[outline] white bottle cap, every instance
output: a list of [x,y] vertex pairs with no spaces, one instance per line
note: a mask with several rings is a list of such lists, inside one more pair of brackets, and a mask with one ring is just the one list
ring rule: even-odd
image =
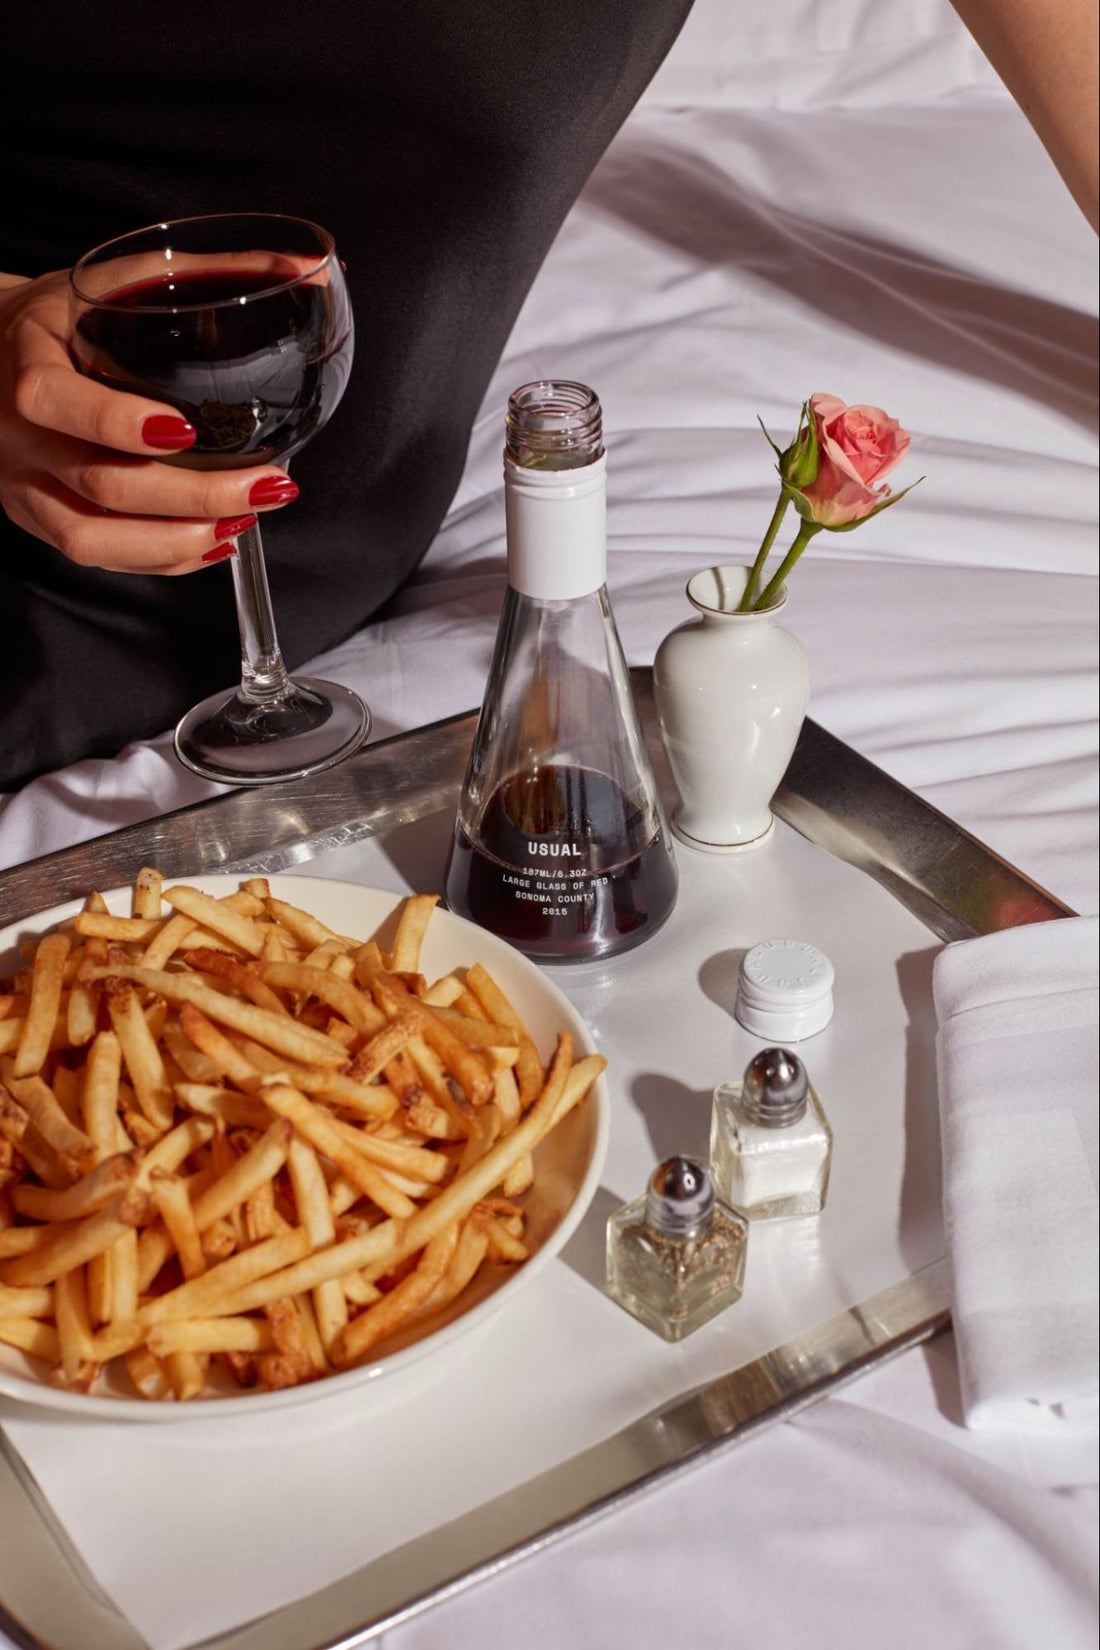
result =
[[785,1042],[802,1040],[822,1030],[833,1017],[834,968],[826,955],[809,942],[781,938],[762,941],[747,951],[740,968],[735,1017],[746,1030],[767,1040]]
[[602,455],[584,467],[555,470],[538,470],[517,465],[509,456],[505,460],[508,581],[513,588],[524,595],[544,600],[570,600],[590,594],[606,583],[606,456]]

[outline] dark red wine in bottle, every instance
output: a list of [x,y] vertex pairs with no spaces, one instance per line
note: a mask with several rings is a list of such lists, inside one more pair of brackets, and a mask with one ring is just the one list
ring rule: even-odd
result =
[[490,673],[459,806],[445,884],[448,906],[544,963],[604,959],[642,943],[659,929],[674,907],[678,883],[668,832],[630,691],[629,679],[605,588],[606,551],[604,458],[599,402],[591,390],[568,382],[528,384],[510,398],[505,466],[509,578]]
[[638,945],[658,929],[674,907],[677,881],[668,839],[660,827],[654,835],[645,807],[631,804],[613,780],[591,769],[555,766],[512,778],[499,788],[482,814],[476,841],[458,826],[446,884],[448,907],[511,942],[528,955],[548,962],[594,959]]
[[[289,459],[323,425],[342,395],[351,361],[351,317],[341,290],[307,280],[287,286],[285,274],[213,267],[145,280],[112,292],[77,318],[71,347],[79,371],[110,388],[142,394],[172,404],[197,428],[196,446],[171,457],[171,462],[190,468],[233,468]],[[334,303],[343,310],[337,318],[330,313]]]

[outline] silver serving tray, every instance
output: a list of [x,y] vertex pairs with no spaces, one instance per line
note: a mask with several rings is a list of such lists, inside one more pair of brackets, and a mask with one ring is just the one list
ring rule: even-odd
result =
[[[461,1518],[386,1554],[339,1581],[257,1620],[201,1643],[203,1650],[346,1650],[606,1514],[719,1450],[739,1444],[857,1378],[862,1372],[943,1331],[949,1324],[947,1273],[942,1262],[917,1273],[771,1352],[695,1389]],[[140,863],[160,864],[175,877],[222,871],[275,872],[299,867],[330,850],[437,813],[456,802],[476,718],[471,713],[375,744],[330,772],[302,782],[238,791],[0,873],[0,927],[89,890],[127,883]],[[954,940],[1073,913],[975,838],[809,719],[773,807],[778,816],[811,841],[870,875],[942,940]],[[0,1432],[0,1626],[17,1645],[38,1650],[149,1650],[146,1642],[97,1587],[16,1452]],[[635,693],[661,779],[668,782],[653,712],[651,672],[633,671]]]

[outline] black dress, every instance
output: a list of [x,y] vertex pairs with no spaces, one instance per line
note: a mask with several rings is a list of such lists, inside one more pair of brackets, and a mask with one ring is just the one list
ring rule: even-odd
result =
[[[294,461],[302,499],[273,518],[266,548],[280,638],[290,667],[355,632],[407,578],[431,543],[461,476],[470,426],[520,305],[572,201],[673,41],[691,5],[684,0],[210,0],[8,1],[2,26],[6,61],[0,111],[0,269],[29,276],[68,266],[91,245],[154,221],[216,211],[283,211],[331,228],[346,264],[357,323],[357,353],[350,386],[330,427]],[[236,680],[239,649],[229,575],[224,566],[178,580],[80,569],[0,516],[0,788],[15,788],[37,774],[162,731],[198,698]]]

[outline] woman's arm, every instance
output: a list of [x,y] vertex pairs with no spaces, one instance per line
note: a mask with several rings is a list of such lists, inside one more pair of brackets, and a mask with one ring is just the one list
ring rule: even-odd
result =
[[1030,121],[1073,196],[1095,230],[1098,226],[1098,61],[1096,0],[952,0],[956,10]]

